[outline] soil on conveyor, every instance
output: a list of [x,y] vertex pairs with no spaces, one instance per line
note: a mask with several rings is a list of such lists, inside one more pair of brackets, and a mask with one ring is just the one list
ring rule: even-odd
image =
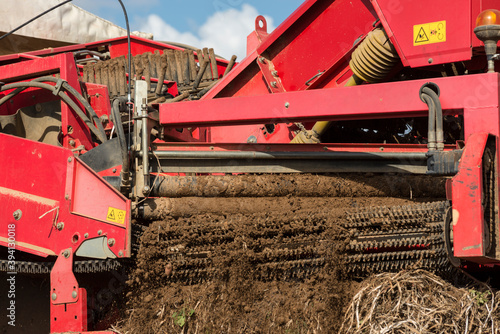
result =
[[356,197],[356,186],[362,195],[375,183],[364,186],[361,178],[353,181],[349,179],[351,197],[306,197],[296,196],[239,198],[246,204],[241,207],[258,208],[262,210],[245,210],[239,213],[224,208],[224,200],[210,202],[210,210],[201,210],[196,206],[197,198],[186,199],[193,208],[194,215],[180,214],[163,218],[148,225],[142,237],[135,267],[128,280],[127,305],[123,309],[123,320],[118,326],[120,333],[337,333],[341,328],[345,313],[359,288],[361,280],[348,276],[344,260],[341,255],[349,241],[343,233],[346,211],[375,206],[404,206],[416,203],[443,200],[443,181],[435,182],[440,191],[430,191],[432,198],[424,196],[426,192],[419,192],[420,197],[385,197],[379,192],[373,197]]

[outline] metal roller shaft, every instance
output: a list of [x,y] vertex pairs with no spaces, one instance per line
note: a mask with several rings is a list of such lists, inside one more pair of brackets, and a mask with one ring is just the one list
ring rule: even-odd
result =
[[366,176],[345,174],[341,176],[335,175],[322,175],[304,174],[300,175],[284,174],[276,175],[235,175],[213,176],[184,176],[180,177],[166,176],[157,177],[154,183],[151,196],[159,197],[277,197],[291,195],[299,197],[382,197],[386,196],[410,198],[424,197],[433,198],[445,197],[445,179],[433,177],[412,175],[391,175],[387,174]]

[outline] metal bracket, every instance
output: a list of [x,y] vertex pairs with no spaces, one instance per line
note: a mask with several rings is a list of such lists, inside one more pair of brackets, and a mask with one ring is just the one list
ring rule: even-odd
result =
[[51,317],[51,332],[54,333],[71,331],[80,332],[87,330],[87,298],[85,288],[80,288],[72,270],[73,266],[73,252],[71,247],[60,252],[58,257],[50,274],[51,288],[50,294],[51,302],[51,307],[50,311]]
[[257,37],[261,43],[270,35],[267,31],[267,22],[264,16],[260,15],[256,17],[255,24],[255,30]]
[[257,63],[269,88],[272,93],[279,93],[286,92],[280,79],[278,71],[275,68],[273,62],[269,60],[262,56],[257,57]]
[[463,150],[454,150],[450,151],[429,151],[427,154],[428,159],[427,162],[427,166],[428,170],[427,174],[436,175],[454,175],[458,173],[459,161],[462,156]]
[[54,87],[53,93],[56,97],[58,95],[63,85],[66,81],[62,79],[58,79]]

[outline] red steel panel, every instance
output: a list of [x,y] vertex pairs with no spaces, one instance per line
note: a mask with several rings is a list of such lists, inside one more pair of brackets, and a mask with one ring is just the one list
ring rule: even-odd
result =
[[[16,236],[16,247],[23,251],[42,256],[55,255],[64,249],[71,248],[74,252],[85,240],[102,236],[115,239],[115,244],[109,249],[118,257],[130,256],[130,202],[87,167],[69,150],[0,133],[0,159],[4,171],[0,176],[0,199],[2,203],[0,214],[0,226],[5,227],[0,230],[0,245],[7,246],[7,224],[15,224]],[[114,214],[124,213],[123,219],[108,217],[110,207]],[[17,221],[12,214],[19,209],[23,215]]]
[[245,96],[263,94],[268,92],[267,86],[262,79],[262,75],[256,61],[259,55],[263,55],[274,63],[286,91],[292,91],[307,87],[304,84],[319,71],[323,71],[332,67],[336,64],[345,64],[346,55],[350,53],[355,41],[373,29],[372,25],[376,19],[375,12],[369,2],[364,0],[330,0],[324,1],[308,0],[300,7],[265,39],[259,47],[249,55],[234,69],[234,73],[226,78],[202,98],[207,99],[232,96]]
[[459,167],[459,173],[453,178],[452,185],[452,203],[454,256],[461,258],[480,258],[485,255],[483,235],[484,237],[484,214],[482,202],[483,198],[482,175],[482,157],[488,138],[488,133],[479,133],[471,136],[468,141],[463,154]]
[[[388,35],[395,46],[405,66],[418,67],[462,61],[466,61],[472,59],[472,48],[483,45],[474,34],[475,22],[479,13],[486,9],[500,9],[500,3],[495,0],[442,0],[436,7],[436,1],[430,0],[413,1],[409,0],[372,0],[375,9]],[[427,44],[415,45],[415,39],[413,25],[419,25],[446,20],[446,36],[442,42]]]
[[[374,6],[388,35],[395,46],[405,66],[416,67],[470,60],[472,56],[471,43],[471,0],[447,0],[439,1],[438,7],[435,0],[421,0],[417,1],[405,0],[398,1],[390,0],[372,0]],[[441,21],[445,21],[446,34],[443,34],[443,42],[414,45],[414,26]]]

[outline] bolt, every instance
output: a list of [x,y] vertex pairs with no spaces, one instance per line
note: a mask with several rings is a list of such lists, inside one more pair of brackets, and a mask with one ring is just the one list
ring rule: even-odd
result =
[[116,167],[115,169],[114,167],[112,170],[113,173],[116,173],[117,171]]
[[433,58],[429,58],[428,61],[429,64],[432,64],[433,62]]
[[271,82],[271,86],[274,88],[278,88],[276,87],[278,86],[276,81],[272,81],[274,82]]
[[112,238],[108,240],[108,244],[110,247],[114,246],[115,242],[115,239]]
[[53,292],[51,296],[52,300],[56,301],[55,300],[57,299],[57,295],[54,291],[54,294]]
[[264,64],[266,59],[264,57],[260,57],[259,60],[260,62]]
[[257,138],[256,137],[252,135],[253,136],[248,137],[247,142],[248,143],[255,143],[257,142]]
[[379,147],[380,151],[384,151],[384,147],[380,147],[380,149]]
[[71,255],[70,254],[69,250],[65,250],[63,253],[63,255],[66,259],[67,258]]
[[64,225],[64,223],[63,222],[59,222],[59,224],[58,222],[56,226],[57,230],[61,231],[62,229],[63,231]]
[[14,211],[13,216],[15,220],[20,220],[22,216],[22,211],[18,209],[19,210]]
[[69,145],[74,147],[75,145],[75,141],[74,140],[70,140],[69,143]]
[[72,158],[70,156],[68,159],[69,164],[71,161],[72,163]]
[[42,107],[40,103],[37,103],[35,106],[35,108],[36,112],[40,112],[42,111]]
[[86,232],[84,235],[84,238],[88,238],[89,236],[88,232],[87,234]]
[[66,201],[67,200],[69,200],[69,196],[67,193],[65,196]]
[[119,251],[118,256],[121,257],[123,256],[123,252],[121,251]]
[[279,71],[274,70],[273,72],[272,70],[272,75],[275,77],[279,77],[278,72]]
[[100,236],[102,235],[102,230],[98,230],[97,234]]
[[290,105],[289,102],[285,102],[285,108],[289,108]]
[[144,186],[142,191],[144,195],[145,194],[148,194],[150,190],[150,187],[148,186]]
[[77,293],[78,292],[74,291],[72,293],[72,298],[75,299],[77,298]]

